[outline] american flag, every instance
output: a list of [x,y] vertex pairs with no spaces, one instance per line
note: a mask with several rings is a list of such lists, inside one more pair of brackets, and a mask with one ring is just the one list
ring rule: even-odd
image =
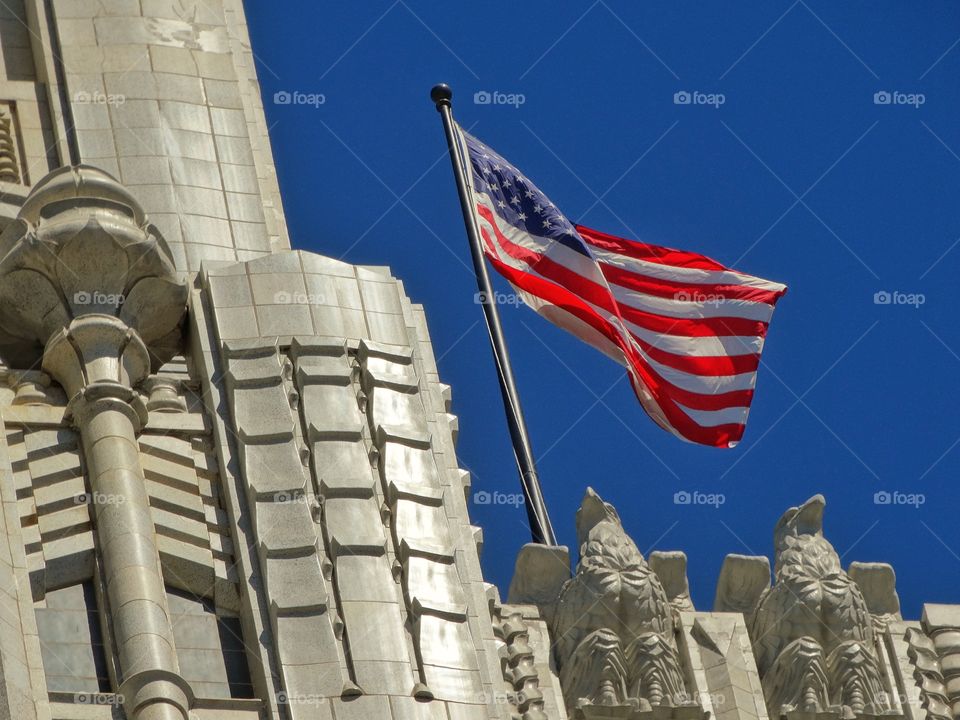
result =
[[709,446],[734,447],[742,438],[755,386],[765,335],[777,300],[785,293],[787,286],[732,270],[703,255],[627,240],[571,223],[531,181],[494,151],[456,125],[461,156],[467,160],[468,188],[486,257],[535,311],[625,365],[642,407],[658,425],[684,440]]

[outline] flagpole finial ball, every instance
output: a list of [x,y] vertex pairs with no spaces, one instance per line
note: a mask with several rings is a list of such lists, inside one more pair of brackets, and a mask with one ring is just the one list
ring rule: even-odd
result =
[[441,103],[450,104],[452,97],[452,90],[449,85],[442,83],[434,86],[431,90],[430,96],[432,101],[439,107]]

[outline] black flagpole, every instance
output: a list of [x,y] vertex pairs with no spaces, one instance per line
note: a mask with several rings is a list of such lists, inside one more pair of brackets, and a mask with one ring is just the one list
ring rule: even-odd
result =
[[556,540],[543,497],[535,462],[519,399],[499,316],[482,249],[465,176],[467,158],[462,158],[453,126],[451,98],[452,90],[447,84],[438,84],[431,89],[431,97],[441,115],[461,205],[479,290],[478,297],[482,306],[498,373],[498,378],[517,464],[533,541],[541,544],[556,545]]

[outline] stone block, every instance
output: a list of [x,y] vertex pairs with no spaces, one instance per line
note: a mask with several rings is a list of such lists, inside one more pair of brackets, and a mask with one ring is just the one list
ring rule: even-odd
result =
[[921,621],[923,626],[928,632],[946,629],[955,629],[960,628],[960,604],[942,604],[926,603],[923,607],[922,619]]
[[338,595],[342,601],[400,602],[401,598],[400,587],[393,577],[389,560],[385,554],[376,556],[372,555],[344,555],[336,559]]
[[[234,165],[223,163],[220,167],[223,179],[224,189],[231,192],[244,193],[258,193],[259,187],[255,167],[248,165]],[[216,113],[242,113],[238,110],[231,110],[211,108],[214,131],[222,135],[238,136],[231,132],[224,132],[231,130],[229,118],[234,117],[229,115],[225,117]]]
[[313,665],[340,664],[340,654],[337,641],[334,635],[330,616],[328,612],[319,612],[277,617],[276,622],[276,634],[280,659],[283,665]]
[[469,714],[474,711],[466,710],[461,706],[447,705],[448,713],[452,712],[455,707],[458,712],[465,713],[456,717],[466,720],[486,720],[485,693],[479,671],[468,671],[429,664],[424,666],[424,672],[428,686],[437,700],[465,704],[475,703],[477,709],[475,714]]
[[302,554],[315,546],[317,538],[311,513],[304,495],[287,495],[280,493],[277,500],[257,502],[255,506],[255,529],[257,540],[265,549],[268,557],[276,557]]
[[441,702],[431,701],[419,701],[412,697],[391,697],[390,702],[393,720],[448,720],[445,704]]
[[278,613],[307,610],[324,611],[328,608],[328,597],[318,558],[314,553],[300,557],[284,557],[267,559],[266,564],[266,585],[271,604]]
[[305,482],[304,472],[295,446],[292,442],[283,441],[270,443],[244,444],[240,450],[244,459],[244,476],[254,496],[264,500],[271,499],[279,494],[302,494]]
[[361,696],[353,698],[332,700],[336,720],[370,720],[374,718],[387,720],[391,717],[388,697],[380,696]]
[[250,388],[234,393],[233,404],[235,421],[241,438],[245,441],[256,439],[267,441],[288,439],[292,437],[293,427],[293,417],[289,399],[283,386],[279,384],[271,387]]
[[424,614],[415,619],[415,632],[424,664],[475,672],[478,668],[475,644],[466,621],[458,622],[439,617]]
[[409,662],[407,638],[400,605],[393,602],[386,603],[361,601],[342,602],[340,611],[347,629],[347,640],[349,644],[351,657],[356,660],[392,662]]
[[211,133],[211,127],[209,111],[205,105],[185,102],[177,100],[160,100],[160,113],[166,127],[175,129],[206,133]]
[[265,336],[279,336],[312,335],[314,331],[311,314],[307,305],[292,305],[282,304],[280,305],[257,305],[256,313],[261,334]]
[[215,307],[240,307],[252,305],[253,301],[249,281],[246,275],[210,278],[210,288],[211,298]]

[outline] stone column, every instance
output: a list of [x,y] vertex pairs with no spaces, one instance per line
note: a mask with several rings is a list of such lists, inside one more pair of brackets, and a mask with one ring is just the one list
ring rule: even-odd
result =
[[179,325],[184,313],[186,290],[177,280],[165,243],[126,190],[105,173],[87,166],[59,169],[38,184],[18,217],[17,233],[5,233],[0,241],[0,355],[14,364],[42,362],[42,369],[63,386],[69,400],[68,413],[80,433],[93,499],[94,523],[121,683],[118,689],[128,720],[187,720],[193,700],[189,685],[179,673],[156,540],[137,439],[147,420],[147,407],[137,387],[179,347]]
[[137,333],[115,318],[104,315],[86,315],[73,320],[69,327],[53,336],[46,344],[42,368],[63,385],[70,400],[69,411],[81,437],[93,500],[94,518],[121,677],[119,692],[130,720],[187,720],[191,698],[190,687],[179,675],[145,478],[140,462],[137,436],[147,422],[147,411],[142,397],[131,388],[145,379],[150,369],[149,352]]

